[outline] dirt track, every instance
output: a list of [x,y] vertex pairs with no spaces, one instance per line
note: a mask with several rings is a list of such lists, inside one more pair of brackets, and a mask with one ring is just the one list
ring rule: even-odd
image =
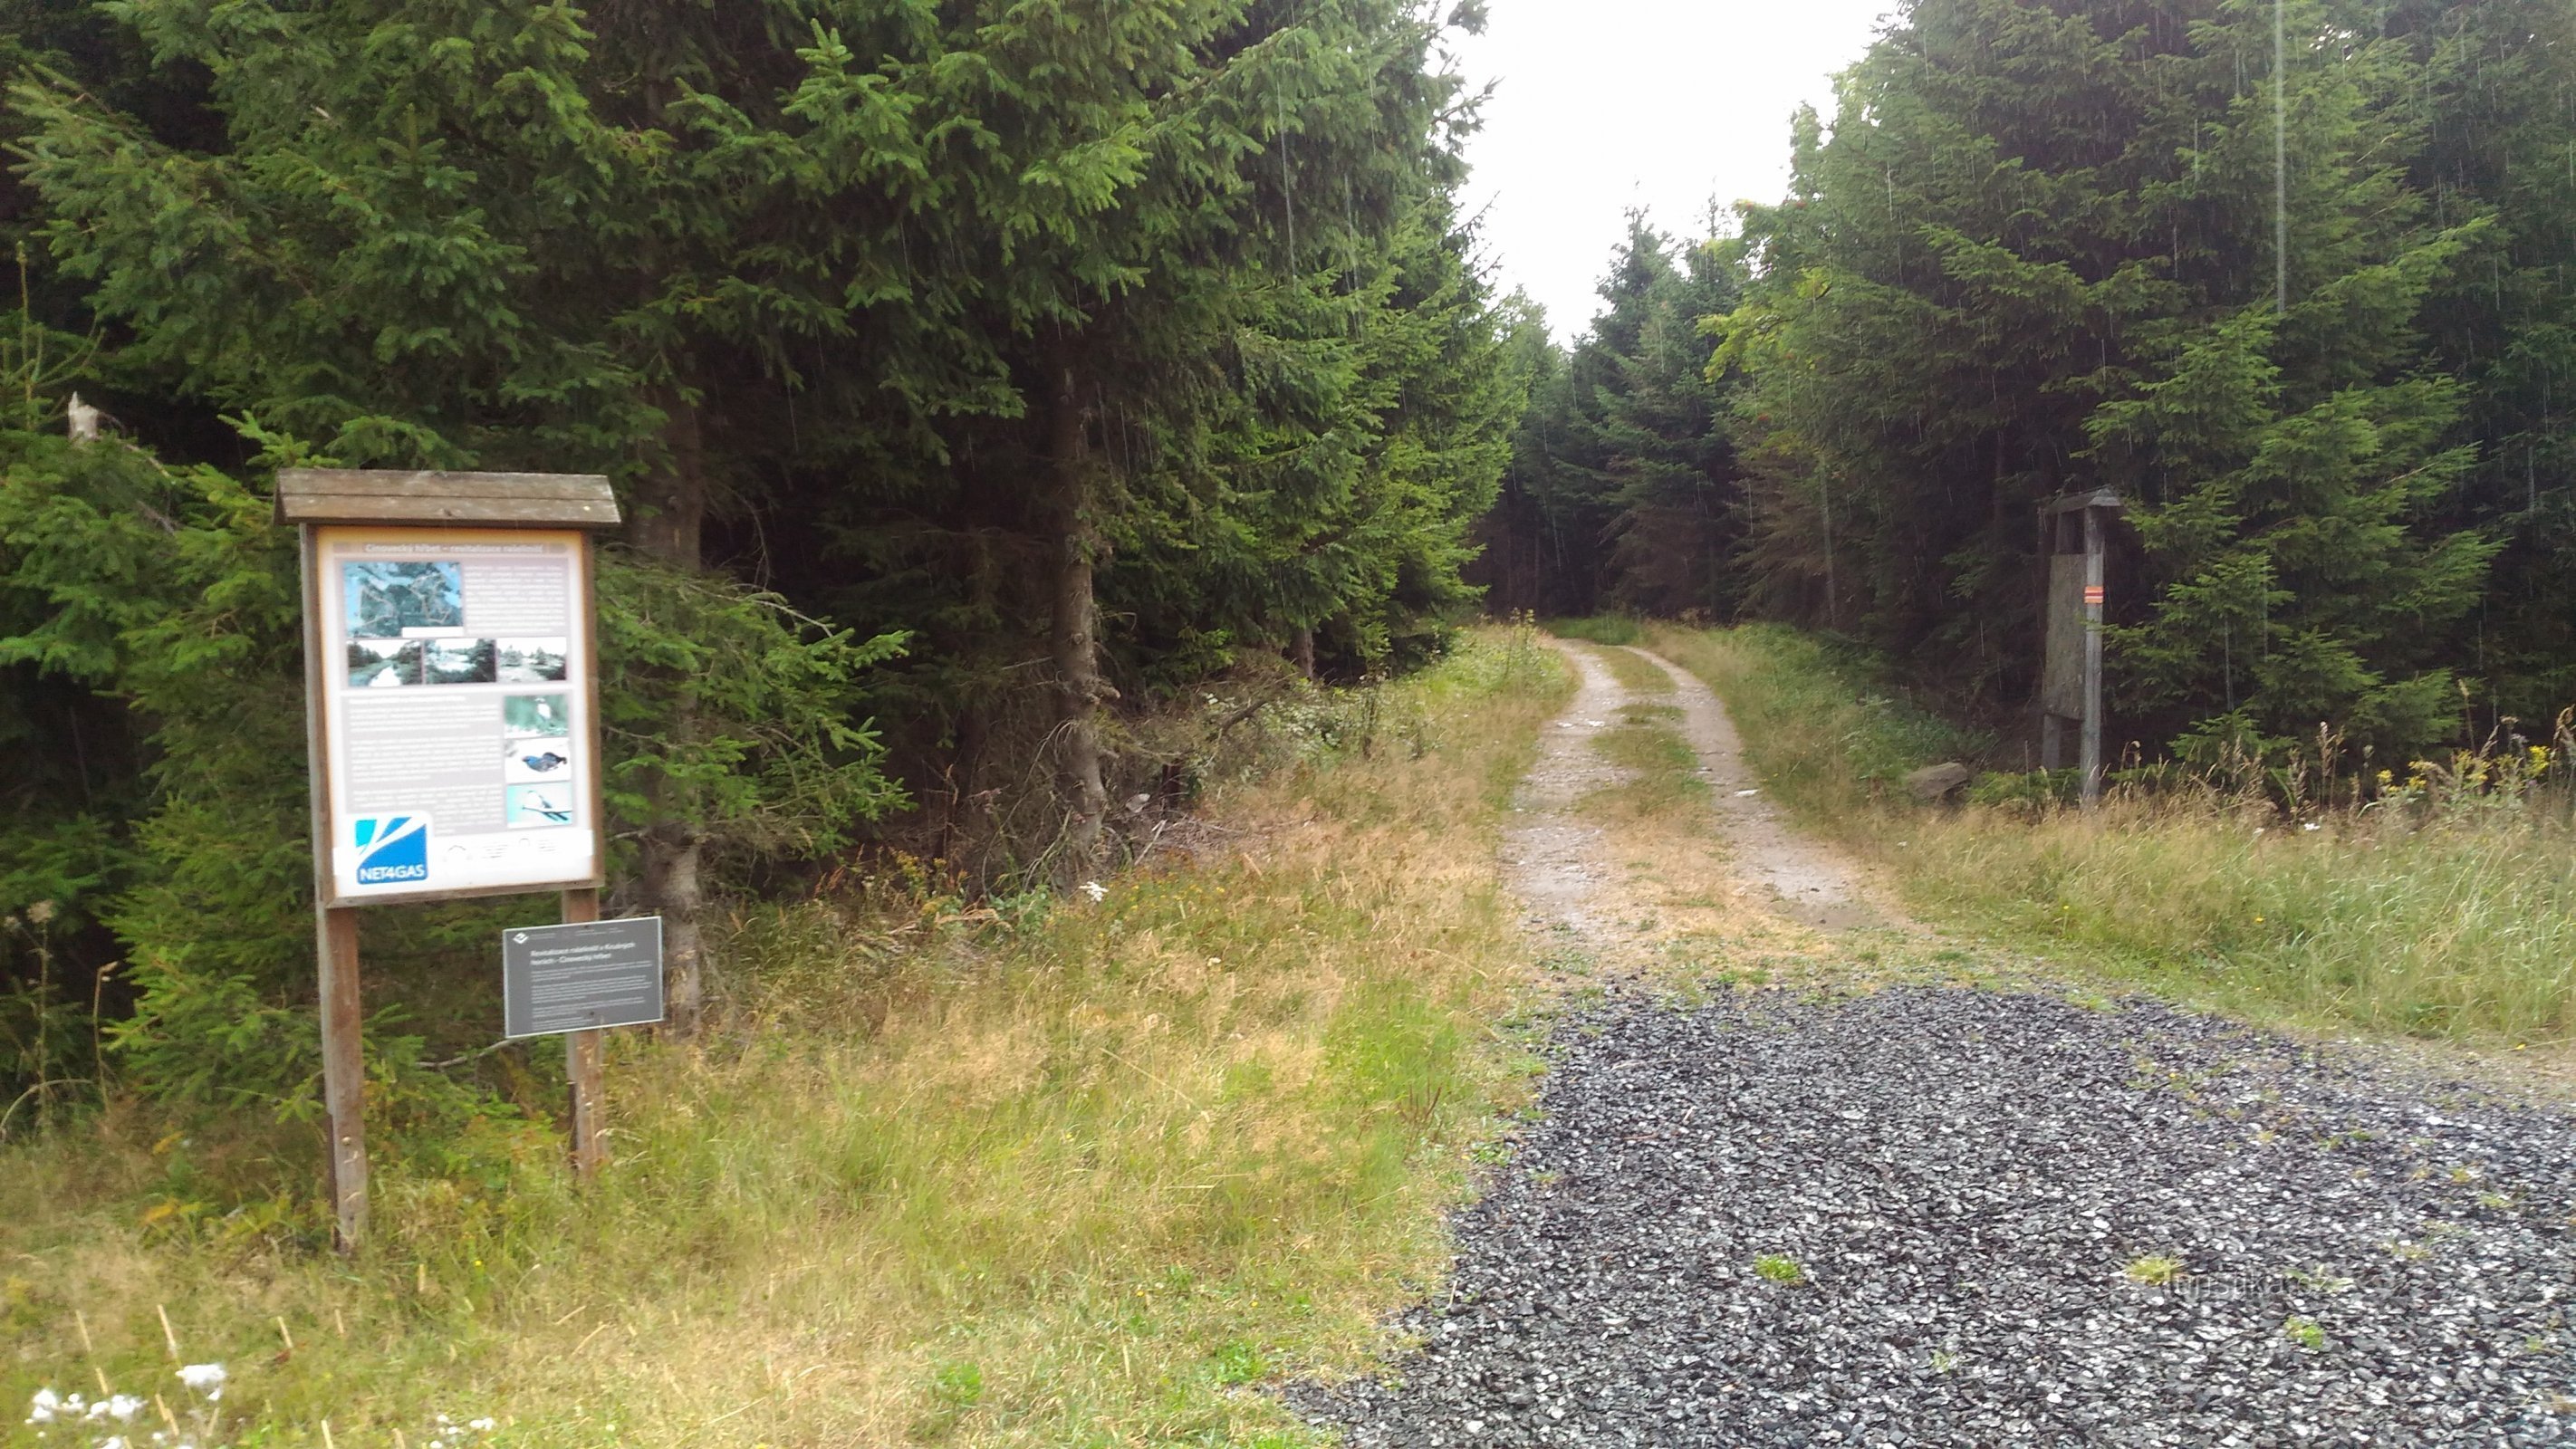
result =
[[1577,696],[1541,740],[1540,753],[1517,798],[1503,853],[1509,882],[1540,928],[1567,933],[1596,949],[1617,949],[1621,936],[1609,924],[1646,910],[1617,867],[1609,827],[1583,807],[1587,796],[1620,782],[1625,773],[1591,747],[1629,705],[1674,705],[1683,713],[1676,727],[1699,756],[1701,777],[1711,786],[1712,810],[1705,838],[1694,843],[1731,876],[1734,900],[1806,925],[1832,930],[1893,924],[1896,913],[1866,890],[1861,872],[1833,851],[1795,831],[1767,799],[1743,759],[1740,740],[1719,699],[1699,680],[1647,650],[1631,648],[1627,652],[1661,670],[1674,682],[1671,694],[1624,688],[1594,650],[1568,647],[1563,650],[1580,679]]

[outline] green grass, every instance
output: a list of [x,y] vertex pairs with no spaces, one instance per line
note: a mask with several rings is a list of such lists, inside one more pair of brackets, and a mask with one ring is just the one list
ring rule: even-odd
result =
[[1978,756],[1989,742],[1909,702],[1862,652],[1775,624],[1716,631],[1655,624],[1646,638],[1649,647],[1702,679],[1724,699],[1744,741],[1747,760],[1763,777],[1772,795],[1812,822],[1832,824],[1895,794],[1902,775],[1927,763]]
[[1624,648],[1603,647],[1590,651],[1611,673],[1620,686],[1632,692],[1651,694],[1670,694],[1676,687],[1669,674],[1655,664]]
[[1644,636],[1646,626],[1633,616],[1619,615],[1598,615],[1589,617],[1546,620],[1544,627],[1559,637],[1615,647],[1639,642]]
[[1903,701],[1859,656],[1782,628],[1653,630],[1650,646],[1702,677],[1725,699],[1768,786],[1813,826],[1889,869],[1917,914],[1973,935],[2237,1014],[2325,1027],[2516,1043],[2576,1035],[2576,835],[2565,794],[2542,789],[2515,806],[2473,795],[2401,809],[2288,816],[2260,802],[2193,789],[2156,796],[2119,791],[2094,815],[2032,803],[1927,811],[1891,787],[1909,769],[1947,758],[1976,759],[1980,742]]
[[2180,1258],[2161,1255],[2146,1255],[2133,1260],[2123,1268],[2123,1275],[2134,1283],[2147,1286],[2162,1286],[2171,1284],[2184,1275],[2185,1265]]
[[1584,802],[1586,807],[1629,818],[1642,818],[1702,810],[1710,796],[1710,785],[1698,773],[1699,755],[1672,725],[1681,714],[1677,707],[1634,704],[1622,707],[1617,722],[1592,738],[1592,749],[1631,776],[1622,783],[1593,792]]
[[847,1444],[1312,1444],[1316,1436],[1247,1384],[1293,1373],[1358,1371],[1376,1361],[1384,1317],[1437,1278],[1448,1253],[1442,1218],[1505,1115],[1527,1103],[1532,1060],[1507,1025],[1533,1001],[1524,951],[1492,870],[1502,796],[1570,685],[1550,652],[1495,630],[1433,673],[1390,687],[1424,749],[1350,756],[1219,797],[1202,853],[1111,881],[1100,904],[1077,897],[1006,919],[894,879],[847,897],[744,909],[731,934],[729,1014],[696,1046],[616,1036],[608,1076],[615,1162],[595,1185],[573,1188],[552,1125],[499,1114],[436,1160],[380,1160],[370,1245],[347,1264],[299,1245],[314,1189],[311,1127],[239,1120],[173,1124],[131,1101],[0,1150],[0,1401],[22,1406],[36,1387],[164,1393],[184,1418],[160,1315],[186,1359],[230,1366],[221,1431],[199,1442],[298,1444],[428,1442],[434,1415],[497,1417],[509,1446]]
[[1767,1281],[1784,1286],[1794,1286],[1804,1283],[1807,1277],[1801,1265],[1790,1257],[1779,1255],[1757,1255],[1753,1264],[1756,1274]]

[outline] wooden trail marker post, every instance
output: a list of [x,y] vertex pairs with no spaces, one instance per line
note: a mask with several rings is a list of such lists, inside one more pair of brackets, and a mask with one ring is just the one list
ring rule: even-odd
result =
[[[330,1137],[327,1181],[342,1251],[364,1239],[367,1211],[358,911],[365,906],[560,891],[565,922],[597,922],[604,863],[591,533],[621,521],[608,480],[599,476],[293,469],[278,475],[276,520],[300,529],[324,1094]],[[604,1161],[601,1038],[604,1027],[660,1017],[658,970],[648,1018],[629,1009],[576,1029],[558,1012],[541,1031],[566,1034],[574,1165],[585,1177]],[[584,983],[578,970],[552,980],[549,999],[577,997]]]
[[2062,768],[2065,726],[2078,725],[2082,804],[2087,810],[2098,806],[2103,779],[2103,628],[2107,602],[2106,572],[2107,522],[2125,508],[2124,500],[2109,489],[2043,504],[2039,515],[2041,544],[2048,568],[2045,599],[2045,647],[2040,695],[2042,769]]

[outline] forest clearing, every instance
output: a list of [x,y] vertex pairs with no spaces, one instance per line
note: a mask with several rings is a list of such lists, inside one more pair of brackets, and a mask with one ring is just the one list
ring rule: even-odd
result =
[[1678,0],[644,0],[16,0],[0,21],[0,901],[0,1442],[82,1449],[686,1445],[2517,1444],[2576,1440],[2576,471],[2576,7],[2547,0],[1821,0],[1797,13]]

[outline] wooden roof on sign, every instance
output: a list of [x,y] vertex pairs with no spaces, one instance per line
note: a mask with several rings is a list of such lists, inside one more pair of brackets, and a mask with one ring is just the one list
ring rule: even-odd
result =
[[281,524],[457,526],[603,529],[617,526],[622,518],[608,478],[598,475],[351,469],[286,469],[277,474],[276,519]]
[[2125,511],[2126,503],[2116,491],[2106,487],[2096,489],[2086,494],[2067,496],[2043,503],[2040,508],[2043,513],[2056,514],[2090,508],[2100,508]]

